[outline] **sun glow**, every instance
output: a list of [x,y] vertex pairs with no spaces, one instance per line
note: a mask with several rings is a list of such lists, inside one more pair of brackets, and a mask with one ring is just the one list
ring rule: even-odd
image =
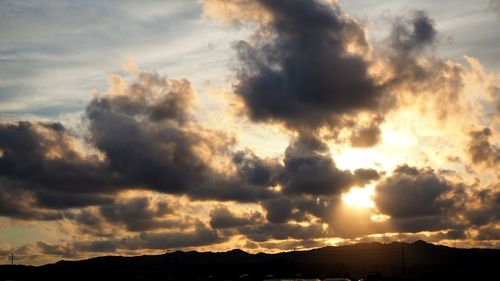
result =
[[343,194],[342,199],[346,205],[355,207],[360,208],[372,208],[376,206],[373,200],[374,190],[374,186],[369,186],[364,188],[355,187],[350,189],[349,192]]

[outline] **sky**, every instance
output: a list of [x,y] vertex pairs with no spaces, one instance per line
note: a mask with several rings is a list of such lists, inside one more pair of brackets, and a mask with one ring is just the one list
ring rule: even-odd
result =
[[500,247],[500,31],[500,1],[306,0],[169,0],[127,1],[0,0],[0,263],[9,263],[10,253],[14,253],[18,263],[34,265],[106,255],[162,254],[169,250],[224,251],[239,248],[252,253],[285,251],[364,242],[425,241],[454,247]]

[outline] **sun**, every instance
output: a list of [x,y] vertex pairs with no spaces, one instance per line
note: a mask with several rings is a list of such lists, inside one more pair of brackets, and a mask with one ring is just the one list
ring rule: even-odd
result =
[[368,186],[363,188],[355,187],[351,188],[348,192],[342,195],[342,199],[345,204],[349,206],[360,208],[374,208],[375,204],[372,198],[374,194],[375,190],[374,186]]

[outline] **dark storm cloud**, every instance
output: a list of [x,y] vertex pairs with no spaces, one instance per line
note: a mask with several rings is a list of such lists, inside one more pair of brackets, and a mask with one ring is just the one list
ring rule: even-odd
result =
[[86,120],[89,130],[83,145],[98,151],[101,155],[78,151],[76,143],[81,142],[59,123],[45,123],[23,122],[0,124],[0,177],[4,178],[2,185],[11,185],[18,190],[24,190],[34,198],[31,204],[50,209],[60,209],[112,204],[114,193],[132,188],[149,189],[171,194],[187,194],[195,198],[246,201],[254,201],[272,196],[267,188],[273,174],[271,163],[246,153],[236,153],[233,158],[236,175],[227,176],[214,171],[209,165],[211,158],[219,152],[227,155],[233,139],[221,133],[203,128],[194,120],[192,102],[194,95],[189,82],[185,80],[168,80],[153,73],[141,73],[135,82],[127,84],[114,76],[108,95],[95,97],[86,108]]
[[239,178],[251,184],[269,186],[274,186],[276,183],[277,170],[280,170],[279,164],[271,160],[267,161],[258,157],[253,153],[249,151],[242,151],[235,153],[232,160],[235,165],[237,169]]
[[[76,139],[59,123],[52,123],[26,122],[6,123],[0,123],[0,176],[2,199],[9,202],[4,204],[2,215],[25,219],[47,220],[62,218],[61,214],[50,210],[62,210],[62,209],[95,205],[110,204],[114,201],[112,197],[106,194],[118,190],[118,183],[124,183],[119,176],[108,172],[104,163],[98,160],[96,156],[82,156],[75,146]],[[7,207],[12,213],[16,208],[16,214],[7,212]]]
[[358,169],[354,171],[354,176],[356,184],[362,186],[372,181],[375,181],[379,179],[381,175],[378,171],[371,169]]
[[115,175],[106,173],[101,162],[92,157],[87,159],[82,157],[72,145],[72,137],[60,123],[44,123],[18,122],[9,124],[0,123],[0,148],[2,152],[0,159],[0,176],[26,183],[33,189],[45,189],[63,193],[76,193],[95,192],[100,189],[111,188],[119,181]]
[[[194,118],[192,104],[194,93],[189,82],[185,80],[168,80],[155,74],[141,73],[137,81],[128,86],[125,94],[108,95],[96,98],[86,107],[86,114],[90,129],[89,141],[105,155],[109,171],[124,176],[128,185],[171,194],[185,194],[197,199],[208,199],[231,200],[249,202],[272,196],[267,187],[273,184],[273,162],[258,158],[248,151],[232,153],[230,149],[234,143],[234,139],[220,132],[207,129],[199,125]],[[227,175],[214,171],[210,166],[213,157],[223,154],[233,156],[229,170],[236,170],[236,175]]]
[[258,5],[273,17],[266,23],[261,22],[261,27],[265,34],[270,31],[270,35],[255,36],[253,42],[240,41],[236,46],[239,61],[237,67],[239,81],[234,91],[244,100],[252,120],[261,121],[277,121],[299,130],[309,130],[324,126],[334,127],[339,125],[340,120],[343,115],[355,114],[361,111],[377,111],[382,102],[382,90],[368,74],[366,61],[361,57],[347,52],[347,45],[352,44],[365,51],[370,48],[365,36],[364,29],[354,20],[342,14],[337,5],[329,5],[319,1],[306,1],[302,0],[282,1],[259,0]]
[[400,18],[396,19],[393,28],[390,39],[391,41],[391,47],[402,54],[406,54],[417,53],[429,46],[432,46],[436,40],[437,32],[434,27],[434,21],[430,19],[425,11],[414,11],[411,20],[404,20]]
[[[377,184],[374,200],[378,209],[382,213],[390,216],[391,218],[388,222],[394,231],[411,232],[449,230],[453,230],[457,232],[464,232],[471,224],[463,217],[473,216],[466,207],[468,202],[471,200],[468,189],[463,183],[453,183],[443,177],[430,168],[417,168],[405,165],[397,167],[390,176],[382,180]],[[481,207],[479,218],[485,218],[484,210]]]
[[124,230],[131,232],[140,232],[156,230],[173,229],[182,230],[191,226],[194,220],[188,220],[179,215],[166,201],[157,199],[157,200],[147,197],[138,196],[130,198],[117,200],[112,204],[102,205],[96,208],[71,211],[65,213],[65,219],[74,223],[80,233],[104,237],[113,236],[116,232]]
[[209,200],[232,201],[243,203],[256,202],[266,199],[275,197],[277,194],[268,187],[266,186],[250,184],[236,177],[226,177],[219,175],[211,175],[215,178],[207,178],[207,181],[196,186],[189,190],[187,194],[193,199],[198,200]]
[[81,194],[70,194],[66,193],[54,192],[46,190],[41,190],[36,192],[36,202],[37,206],[44,208],[57,209],[63,210],[69,208],[76,208],[90,206],[97,206],[113,204],[115,202],[114,197],[110,194],[100,194],[96,193],[88,194],[85,193]]
[[85,234],[90,234],[97,237],[100,236],[108,236],[113,234],[106,228],[106,222],[104,218],[97,212],[86,209],[76,212],[68,212],[64,215],[66,219],[74,221],[79,229],[80,233]]
[[306,137],[302,136],[293,140],[286,150],[282,166],[273,166],[279,186],[282,188],[282,195],[278,194],[268,199],[262,198],[261,205],[266,211],[266,218],[269,223],[276,224],[282,224],[292,221],[308,221],[310,216],[329,221],[333,212],[334,206],[338,206],[340,195],[354,185],[363,186],[380,178],[379,172],[372,169],[359,169],[354,172],[337,168],[325,143],[315,138]]
[[[290,196],[311,195],[337,195],[353,185],[364,185],[378,178],[378,172],[371,169],[362,169],[352,172],[348,170],[342,170],[337,168],[331,156],[325,143],[313,137],[302,136],[292,140],[285,152],[285,157],[282,163],[276,159],[263,159],[258,157],[250,151],[241,151],[233,154],[232,161],[237,172],[235,177],[222,177],[214,175],[199,187],[189,190],[188,194],[193,198],[204,199],[234,200],[241,202],[254,202],[270,200],[284,193]],[[282,188],[280,192],[271,191],[270,187],[278,187]]]
[[110,205],[100,206],[99,211],[100,214],[108,223],[122,226],[129,231],[142,231],[166,228],[164,229],[182,227],[186,225],[179,220],[165,219],[165,215],[173,213],[173,210],[164,202],[153,203],[151,199],[146,197],[136,197]]
[[238,227],[255,224],[262,220],[262,216],[259,212],[255,212],[251,214],[248,214],[244,216],[238,216],[230,211],[226,206],[220,206],[210,211],[210,226],[215,229],[221,229]]
[[326,144],[314,139],[301,137],[293,141],[285,151],[284,166],[284,170],[280,179],[283,185],[285,193],[298,194],[329,195],[335,195],[340,193],[355,184],[365,185],[367,183],[378,178],[378,172],[370,169],[362,170],[358,170],[353,174],[351,171],[338,169],[335,164],[328,151]]
[[[187,195],[193,199],[209,199],[245,202],[261,202],[275,198],[283,193],[269,188],[280,185],[283,191],[293,196],[304,194],[337,194],[355,183],[363,184],[375,179],[376,171],[358,171],[354,173],[336,168],[325,143],[313,137],[300,137],[291,144],[286,152],[284,164],[276,159],[264,159],[247,150],[232,153],[230,149],[234,140],[226,135],[200,127],[193,116],[191,102],[195,94],[186,80],[170,81],[153,73],[141,73],[136,80],[129,84],[114,76],[108,95],[95,97],[87,107],[85,120],[89,128],[85,140],[79,140],[59,123],[43,123],[21,122],[0,125],[1,169],[3,199],[10,201],[2,205],[2,215],[19,218],[38,220],[61,219],[63,216],[81,226],[83,232],[98,236],[108,236],[116,228],[132,231],[185,227],[187,222],[162,218],[164,210],[141,197],[127,201],[117,200],[117,193],[131,189],[148,189],[170,194]],[[227,169],[234,172],[225,175],[210,168],[210,158],[219,153],[228,156],[231,161]],[[98,206],[94,210],[65,211],[64,209],[83,208],[88,206]],[[78,147],[80,141],[82,147],[90,146],[92,152],[80,151]],[[214,224],[222,227],[224,223],[214,218]],[[269,211],[269,218],[273,223],[280,219],[272,219],[273,212]],[[296,219],[305,214],[299,212]],[[237,222],[238,218],[225,225]]]
[[214,144],[203,137],[201,133],[189,131],[186,123],[190,115],[187,107],[194,95],[188,80],[173,81],[170,86],[166,79],[153,74],[142,74],[136,82],[131,85],[127,95],[110,95],[92,100],[86,109],[86,114],[90,128],[91,142],[106,155],[110,171],[127,176],[128,183],[170,193],[183,193],[189,186],[203,179],[203,174],[208,172],[206,164],[194,150],[195,145],[206,145],[211,148]]
[[36,201],[34,194],[25,190],[22,185],[0,178],[0,216],[4,216],[24,220],[58,220],[63,217],[61,213],[53,210],[41,208],[37,208],[36,204],[32,204]]
[[[450,107],[432,106],[431,110],[444,120],[450,110],[455,112],[463,85],[462,76],[464,71],[461,66],[425,53],[438,41],[434,21],[423,11],[414,11],[408,19],[399,18],[394,21],[387,49],[376,50],[386,64],[383,73],[393,77],[378,80],[367,73],[373,62],[369,58],[371,47],[367,41],[364,28],[353,19],[343,14],[338,6],[320,1],[295,0],[291,1],[228,1],[223,3],[205,0],[206,9],[211,13],[219,8],[222,19],[229,17],[238,23],[246,21],[256,22],[259,28],[250,41],[242,41],[236,44],[237,56],[236,72],[238,80],[234,89],[236,94],[241,97],[251,118],[255,121],[284,123],[288,127],[302,134],[314,135],[318,128],[328,127],[330,135],[338,138],[339,131],[344,129],[352,134],[347,139],[354,147],[372,147],[380,141],[381,132],[379,127],[384,120],[385,113],[399,104],[414,104],[415,99],[425,101],[424,92],[439,101],[445,100],[450,103]],[[372,122],[360,122],[360,113],[371,116]]]
[[495,145],[490,143],[490,138],[491,140],[493,134],[492,130],[488,128],[484,128],[483,130],[474,131],[470,132],[470,141],[467,150],[469,154],[473,164],[481,164],[492,168],[497,167],[500,162],[500,149]]
[[294,202],[295,208],[300,212],[301,216],[297,215],[297,217],[306,217],[309,215],[316,217],[327,223],[332,222],[333,218],[335,214],[335,210],[339,205],[340,196],[328,197],[325,196],[321,197],[309,196],[307,197],[303,196],[295,199]]
[[[195,199],[207,199],[230,200],[245,202],[253,202],[274,196],[268,187],[275,184],[275,178],[280,168],[276,160],[260,159],[250,151],[230,152],[234,142],[233,138],[217,131],[207,129],[199,125],[194,118],[192,102],[194,93],[188,80],[168,80],[155,74],[142,73],[136,81],[128,86],[125,92],[96,98],[87,106],[86,114],[90,129],[89,141],[106,156],[107,168],[110,172],[123,176],[129,185],[171,194],[186,194]],[[209,163],[218,155],[231,157],[231,162],[227,169],[236,173],[228,175],[213,170]]]
[[435,174],[434,171],[428,168],[418,169],[405,165],[397,168],[391,176],[385,179],[377,185],[374,200],[379,210],[384,214],[392,216],[391,222],[399,226],[399,228],[409,231],[434,230],[441,229],[450,223],[450,213],[454,210],[459,207],[456,198],[452,198],[450,194],[454,192],[458,194],[462,192],[462,189]]
[[324,196],[304,195],[288,197],[283,197],[264,201],[260,204],[266,211],[266,218],[269,224],[283,224],[291,222],[309,222],[311,219],[316,218],[326,223],[330,223],[333,219],[335,212],[335,208],[339,207],[340,201],[339,203],[340,196]]
[[285,151],[283,180],[285,193],[326,195],[327,194],[337,194],[348,187],[352,184],[353,176],[351,172],[338,169],[324,146],[316,147],[311,147],[309,143],[305,143],[303,139],[296,139]]
[[[212,199],[254,202],[276,196],[268,187],[276,184],[276,177],[283,167],[275,160],[261,159],[248,151],[234,153],[230,151],[234,139],[224,134],[201,127],[193,117],[192,101],[194,94],[189,82],[185,80],[168,80],[153,73],[140,73],[136,81],[129,84],[116,77],[112,78],[112,85],[107,95],[95,97],[86,108],[85,120],[89,129],[85,141],[79,140],[59,123],[45,123],[23,122],[0,124],[0,176],[2,183],[3,198],[17,198],[13,191],[30,195],[32,208],[62,209],[92,206],[103,206],[103,215],[122,217],[123,209],[118,209],[121,203],[113,206],[115,193],[133,188],[148,189],[170,194],[180,194],[203,200]],[[222,174],[209,166],[217,154],[233,159],[227,169],[235,174]],[[3,205],[2,213],[14,216],[28,218],[21,209],[11,203]],[[128,218],[130,224],[124,223],[126,229],[140,229],[147,226]],[[37,212],[32,218],[52,218],[58,214]],[[84,147],[91,147],[91,152],[78,150],[78,141]],[[156,223],[164,225],[164,221]]]
[[472,208],[465,211],[465,217],[468,221],[470,225],[475,226],[484,226],[492,223],[494,224],[500,222],[500,186],[496,185],[498,186],[482,190],[474,194],[474,197],[479,199],[478,207]]
[[277,198],[279,199],[270,200],[263,202],[263,206],[267,212],[266,219],[271,223],[276,224],[280,224],[285,223],[292,218],[294,210],[294,206],[293,202],[289,199],[285,198]]
[[[426,11],[412,11],[412,16],[406,19],[398,18],[394,21],[389,39],[389,48],[380,52],[386,53],[388,65],[386,71],[394,75],[385,83],[390,92],[394,94],[400,104],[413,104],[419,102],[426,105],[423,109],[427,112],[435,112],[440,119],[446,118],[449,112],[456,112],[461,109],[457,103],[464,86],[463,76],[465,71],[462,66],[451,61],[444,60],[433,54],[432,48],[437,41],[437,32],[434,21],[428,17]],[[446,100],[447,106],[440,106]],[[431,98],[433,103],[428,105]]]

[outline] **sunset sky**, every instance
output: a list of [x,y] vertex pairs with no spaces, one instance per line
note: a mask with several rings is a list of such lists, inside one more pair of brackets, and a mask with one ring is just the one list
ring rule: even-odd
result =
[[136,1],[0,0],[0,264],[8,263],[12,251],[20,264],[42,264],[64,259],[81,259],[96,256],[158,254],[171,250],[223,251],[239,248],[252,253],[285,251],[362,242],[424,241],[458,247],[500,247],[500,0],[407,1],[403,0],[158,0]]

